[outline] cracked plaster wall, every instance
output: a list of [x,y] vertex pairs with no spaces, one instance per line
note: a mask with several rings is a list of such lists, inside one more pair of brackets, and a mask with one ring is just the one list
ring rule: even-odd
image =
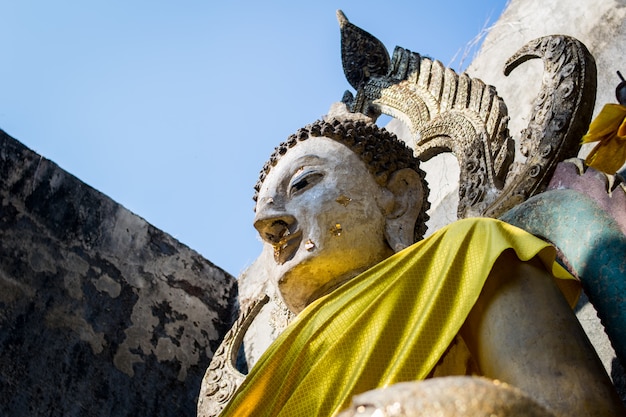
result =
[[195,416],[197,396],[202,378],[210,360],[232,318],[232,307],[236,293],[236,282],[232,277],[177,241],[0,131],[0,416]]

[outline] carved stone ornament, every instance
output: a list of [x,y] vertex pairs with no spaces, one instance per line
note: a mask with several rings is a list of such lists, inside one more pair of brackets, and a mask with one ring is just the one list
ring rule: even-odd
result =
[[388,67],[383,64],[390,60],[384,46],[371,35],[350,23],[342,12],[337,12],[342,34],[342,61],[346,78],[357,91],[355,98],[348,91],[343,98],[353,112],[359,112],[374,118],[383,113],[404,121],[412,135],[412,146],[418,158],[427,160],[443,152],[452,152],[459,161],[460,170],[458,218],[477,216],[496,217],[528,198],[544,190],[558,162],[577,155],[580,138],[589,125],[595,100],[596,78],[595,62],[585,46],[576,39],[562,35],[547,36],[532,41],[520,49],[505,65],[505,75],[509,74],[520,64],[530,59],[541,58],[545,69],[540,92],[534,103],[532,117],[519,142],[520,150],[526,161],[514,164],[514,142],[509,134],[507,107],[494,88],[465,74],[459,75],[442,64],[400,47],[396,47]]
[[269,300],[269,296],[265,296],[250,304],[239,316],[237,320],[226,334],[222,342],[216,351],[203,379],[198,402],[198,417],[209,417],[218,416],[231,399],[245,378],[244,374],[235,368],[237,356],[245,334],[250,325],[261,309]]

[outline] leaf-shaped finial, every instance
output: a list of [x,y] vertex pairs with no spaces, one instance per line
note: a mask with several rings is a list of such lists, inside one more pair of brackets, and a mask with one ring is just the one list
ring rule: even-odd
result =
[[341,42],[342,64],[346,78],[352,87],[358,90],[360,86],[373,76],[386,76],[390,66],[390,59],[389,54],[382,42],[369,33],[349,22],[344,13],[338,9],[337,14],[341,32]]

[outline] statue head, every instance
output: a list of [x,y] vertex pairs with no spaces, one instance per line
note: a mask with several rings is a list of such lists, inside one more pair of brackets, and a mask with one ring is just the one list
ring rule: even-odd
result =
[[427,188],[419,162],[408,147],[391,133],[367,121],[317,121],[301,129],[278,147],[265,165],[255,188],[256,213],[254,224],[269,251],[273,250],[275,283],[288,307],[297,313],[311,302],[398,251],[421,239],[426,229]]

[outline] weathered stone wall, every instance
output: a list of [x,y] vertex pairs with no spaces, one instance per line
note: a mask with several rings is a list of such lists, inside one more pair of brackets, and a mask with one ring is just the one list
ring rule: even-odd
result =
[[236,294],[236,282],[232,277],[183,245],[0,131],[0,416],[194,416],[201,380],[211,358],[231,320],[231,310]]

